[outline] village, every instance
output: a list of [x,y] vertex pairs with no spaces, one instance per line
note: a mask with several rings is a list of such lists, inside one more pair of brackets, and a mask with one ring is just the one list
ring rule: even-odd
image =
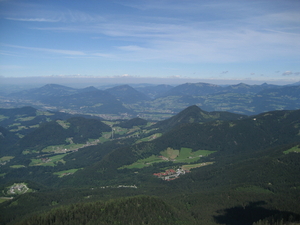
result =
[[167,181],[173,180],[179,178],[180,175],[183,175],[190,172],[189,170],[185,170],[181,168],[177,168],[179,169],[176,169],[176,171],[173,169],[169,169],[164,172],[159,173],[155,173],[152,175],[156,176],[161,179]]
[[7,192],[7,194],[22,194],[26,193],[29,189],[25,183],[15,183],[15,184],[11,186]]

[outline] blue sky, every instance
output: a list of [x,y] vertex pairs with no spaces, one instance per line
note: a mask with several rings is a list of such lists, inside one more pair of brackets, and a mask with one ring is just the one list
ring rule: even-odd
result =
[[0,77],[53,76],[120,77],[147,78],[145,77],[206,79],[219,80],[223,79],[234,80],[243,80],[282,81],[295,82],[300,80],[300,1],[294,0],[242,0],[234,1],[168,0],[115,0],[103,1],[91,0],[87,1],[71,0],[40,0],[36,1],[24,0],[0,0]]

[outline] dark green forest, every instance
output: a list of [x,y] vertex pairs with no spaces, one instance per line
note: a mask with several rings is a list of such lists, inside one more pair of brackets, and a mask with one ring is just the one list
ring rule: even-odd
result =
[[[29,132],[20,137],[19,131],[9,126],[17,121],[30,121],[38,116],[34,110],[30,116],[21,110],[9,112],[16,117],[2,119],[13,121],[6,125],[2,123],[0,141],[1,147],[0,188],[1,186],[0,224],[42,224],[201,224],[257,225],[286,224],[300,224],[300,208],[299,204],[300,190],[300,110],[271,111],[249,117],[225,112],[209,113],[200,109],[196,106],[191,106],[168,120],[156,123],[137,118],[126,121],[122,120],[108,121],[101,119],[74,116],[62,119],[55,118],[41,121]],[[192,167],[174,180],[165,180],[152,175],[171,169],[175,171],[188,166]],[[195,157],[195,153],[200,150],[211,152],[207,156]],[[162,155],[169,153],[171,158],[161,160]],[[25,190],[24,194],[17,192],[21,185]],[[181,154],[189,154],[183,158]]]

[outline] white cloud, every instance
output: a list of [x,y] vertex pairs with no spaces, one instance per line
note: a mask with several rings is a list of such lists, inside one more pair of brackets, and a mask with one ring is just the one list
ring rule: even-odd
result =
[[291,71],[285,71],[285,72],[281,74],[284,76],[293,75],[293,72]]

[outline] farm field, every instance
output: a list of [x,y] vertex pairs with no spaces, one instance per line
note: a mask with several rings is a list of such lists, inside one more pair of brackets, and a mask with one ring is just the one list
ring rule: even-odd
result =
[[68,154],[58,154],[60,155],[56,155],[48,158],[49,157],[43,158],[39,158],[31,159],[31,164],[30,162],[29,166],[56,166],[58,162],[60,162],[64,164],[66,162],[62,159]]
[[295,146],[283,152],[285,154],[292,153],[290,152],[295,152],[300,153],[300,145],[296,145],[298,146]]
[[0,163],[8,161],[14,158],[14,156],[4,156],[0,158]]
[[137,143],[151,141],[163,135],[161,134],[163,133],[156,133],[154,134],[149,136],[138,140],[138,141],[135,142]]
[[250,186],[240,187],[236,188],[237,191],[244,192],[260,193],[265,194],[273,194],[273,192],[267,189],[257,186],[252,185]]
[[183,164],[182,169],[188,171],[194,168],[197,168],[213,164],[215,162],[207,162],[203,163],[193,164],[184,165]]
[[14,165],[10,166],[10,168],[16,169],[26,167],[23,165]]
[[[188,148],[182,148],[179,150],[175,150],[171,148],[168,148],[164,151],[162,151],[160,156],[157,156],[153,155],[147,158],[138,160],[132,164],[123,166],[118,169],[125,169],[123,168],[132,169],[140,169],[149,166],[154,163],[158,163],[166,161],[171,161],[174,163],[190,163],[198,161],[201,157],[207,156],[210,154],[214,153],[216,151],[201,150],[197,150],[199,151],[192,152],[192,149]],[[202,166],[212,164],[211,162],[205,162],[207,163],[202,163],[190,165],[185,165],[186,168],[191,167],[187,170],[194,168],[196,168]]]
[[58,175],[58,177],[60,177],[61,179],[61,177],[73,174],[80,169],[68,169],[70,170],[66,170],[53,173],[54,175]]

